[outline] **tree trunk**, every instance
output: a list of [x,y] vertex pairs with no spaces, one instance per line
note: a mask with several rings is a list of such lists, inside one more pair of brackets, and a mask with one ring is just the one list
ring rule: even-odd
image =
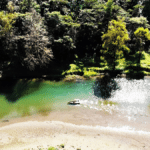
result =
[[117,70],[116,69],[116,49],[115,48],[111,50],[113,50],[113,71]]
[[142,51],[139,51],[139,56],[137,64],[138,67],[140,67],[140,63],[142,54]]

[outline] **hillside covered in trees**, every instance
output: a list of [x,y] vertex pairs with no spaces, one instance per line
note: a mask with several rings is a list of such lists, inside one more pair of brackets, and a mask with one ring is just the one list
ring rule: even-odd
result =
[[148,0],[107,0],[38,0],[0,0],[0,49],[1,53],[0,58],[0,68],[3,77],[10,77],[8,76],[17,77],[42,77],[42,75],[60,77],[69,74],[78,74],[86,76],[93,75],[98,75],[99,73],[109,71],[116,72],[116,71],[128,74],[141,74],[145,75],[150,73],[150,57],[149,53],[150,37],[150,1]]

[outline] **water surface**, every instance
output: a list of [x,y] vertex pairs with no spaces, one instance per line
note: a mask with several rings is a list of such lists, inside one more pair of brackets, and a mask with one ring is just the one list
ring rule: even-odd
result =
[[[41,113],[45,115],[49,112],[56,110],[63,110],[68,109],[67,102],[75,99],[79,99],[81,103],[78,107],[86,107],[88,112],[89,109],[99,111],[105,112],[111,115],[115,115],[119,118],[125,118],[127,121],[132,122],[148,125],[150,124],[150,79],[146,78],[143,80],[128,80],[124,78],[117,78],[114,80],[116,83],[118,88],[111,91],[111,95],[106,100],[114,102],[106,105],[103,103],[104,99],[101,94],[94,94],[100,90],[94,85],[98,84],[94,81],[83,81],[70,83],[64,82],[40,81],[28,81],[20,80],[15,83],[9,92],[2,90],[0,97],[0,114],[1,120],[30,115],[38,113]],[[9,82],[5,88],[9,86]],[[110,87],[113,84],[109,84]],[[71,107],[75,107],[77,106],[69,106]]]

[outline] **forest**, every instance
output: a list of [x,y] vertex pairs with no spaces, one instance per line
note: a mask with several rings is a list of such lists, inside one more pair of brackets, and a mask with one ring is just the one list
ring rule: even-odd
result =
[[115,75],[122,73],[129,75],[131,77],[140,77],[150,74],[150,24],[150,0],[88,0],[0,0],[0,49],[1,53],[0,58],[0,69],[2,77],[27,78],[25,77],[37,78],[44,77],[52,79],[59,78],[69,75],[82,75],[86,77],[99,75],[101,73],[110,72]]

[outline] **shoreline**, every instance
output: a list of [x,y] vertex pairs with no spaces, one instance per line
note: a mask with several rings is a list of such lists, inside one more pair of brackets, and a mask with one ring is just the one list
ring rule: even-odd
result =
[[148,123],[146,124],[140,120],[140,122],[137,120],[131,120],[126,117],[124,113],[124,115],[117,112],[113,111],[113,113],[110,113],[104,110],[101,110],[91,109],[87,107],[77,106],[67,105],[67,107],[62,109],[50,110],[52,111],[42,113],[32,114],[34,115],[20,117],[20,116],[13,118],[9,118],[1,119],[0,122],[0,128],[7,125],[14,124],[19,122],[34,121],[42,121],[40,122],[47,121],[58,121],[66,123],[69,123],[77,125],[90,126],[96,127],[97,126],[117,128],[121,128],[125,126],[127,127],[127,126],[135,130],[150,132],[150,128]]
[[123,132],[119,132],[111,129],[104,128],[100,128],[88,126],[81,126],[68,123],[66,123],[58,121],[46,121],[42,122],[34,121],[27,121],[29,122],[24,122],[12,124],[4,127],[0,128],[0,140],[0,149],[3,150],[19,150],[30,149],[34,150],[38,149],[38,147],[44,148],[46,149],[51,146],[56,147],[59,145],[64,144],[66,150],[76,149],[87,150],[101,150],[99,149],[115,150],[119,149],[124,150],[128,149],[137,150],[142,150],[140,149],[146,150],[150,149],[150,144],[149,142],[150,138],[150,134],[140,134],[136,132],[132,133],[127,130]]
[[[56,147],[59,145],[64,144],[65,146],[65,150],[74,150],[78,149],[85,150],[98,150],[102,149],[111,150],[115,150],[119,149],[124,150],[128,149],[137,150],[150,150],[150,129],[147,124],[148,130],[144,131],[140,131],[141,127],[135,129],[130,126],[138,126],[138,124],[135,125],[134,122],[127,122],[128,126],[124,123],[127,121],[120,118],[116,118],[115,113],[114,115],[106,114],[108,113],[93,110],[89,110],[77,107],[70,107],[66,110],[54,111],[50,112],[48,116],[42,116],[38,114],[36,115],[20,118],[10,119],[9,122],[0,122],[0,150],[23,150],[28,149],[39,150],[38,147],[41,147],[46,149],[51,146]],[[147,126],[143,126],[143,130],[144,128]]]

